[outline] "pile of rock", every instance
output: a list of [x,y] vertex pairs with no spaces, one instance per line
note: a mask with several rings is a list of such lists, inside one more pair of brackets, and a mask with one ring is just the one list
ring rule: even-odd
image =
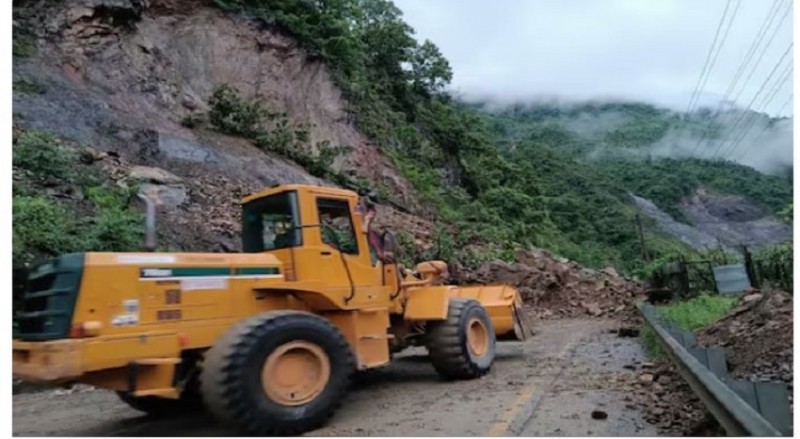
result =
[[719,435],[723,432],[715,421],[709,416],[704,408],[703,404],[677,372],[673,365],[666,363],[643,363],[636,380],[630,384],[628,391],[624,399],[628,401],[631,409],[637,408],[643,412],[645,420],[657,427],[661,434],[673,436],[696,436]]
[[516,254],[517,263],[508,263],[501,261],[486,262],[476,270],[471,272],[456,268],[452,274],[454,280],[458,283],[474,283],[489,284],[502,283],[514,285],[520,292],[533,315],[539,318],[559,318],[584,316],[601,317],[622,317],[633,319],[636,314],[634,304],[644,293],[644,285],[619,275],[612,267],[599,270],[585,269],[575,262],[553,256],[546,251],[537,249],[528,251],[520,250]]
[[791,400],[793,384],[793,303],[792,296],[782,291],[770,291],[743,296],[737,307],[713,324],[698,332],[698,343],[704,346],[721,346],[726,348],[731,373],[733,377],[755,381],[781,381],[788,385]]

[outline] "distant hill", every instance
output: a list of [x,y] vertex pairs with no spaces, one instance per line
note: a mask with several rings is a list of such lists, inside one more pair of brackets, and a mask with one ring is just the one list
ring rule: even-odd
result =
[[[728,108],[719,114],[705,108],[688,115],[642,103],[609,103],[553,104],[520,104],[500,107],[486,103],[466,104],[482,113],[489,128],[498,140],[499,148],[509,154],[519,154],[520,149],[548,149],[559,155],[591,168],[596,176],[602,176],[604,184],[612,184],[649,201],[679,222],[695,225],[700,217],[688,199],[700,192],[713,199],[724,200],[729,208],[757,212],[762,221],[754,224],[768,223],[770,234],[754,226],[750,237],[747,228],[741,228],[725,215],[712,216],[726,227],[711,227],[712,239],[721,239],[732,245],[740,243],[774,242],[791,236],[790,227],[780,227],[774,215],[792,203],[792,142],[791,119],[770,117],[763,114]],[[751,127],[748,131],[732,130],[738,117],[742,127]],[[742,229],[742,234],[726,233],[733,228]]]
[[686,114],[642,103],[619,102],[558,104],[518,104],[501,107],[483,102],[469,105],[485,113],[491,129],[509,143],[525,140],[533,140],[572,155],[587,158],[663,158],[700,158],[732,161],[752,167],[764,173],[785,175],[790,172],[792,164],[792,118],[772,118],[765,114],[734,108],[724,108],[718,112],[705,108]]

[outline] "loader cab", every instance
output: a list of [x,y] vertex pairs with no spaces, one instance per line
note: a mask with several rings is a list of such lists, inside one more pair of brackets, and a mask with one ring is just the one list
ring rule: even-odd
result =
[[317,283],[335,294],[358,299],[377,298],[384,294],[376,292],[396,283],[386,281],[385,267],[374,262],[363,226],[363,213],[359,210],[359,196],[351,191],[341,189],[299,185],[285,185],[270,188],[243,199],[242,216],[243,251],[252,253],[267,252],[274,254],[283,262],[287,280],[291,281]]

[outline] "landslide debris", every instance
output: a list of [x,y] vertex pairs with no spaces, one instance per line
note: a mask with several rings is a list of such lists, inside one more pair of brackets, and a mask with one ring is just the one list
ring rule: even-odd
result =
[[638,321],[635,302],[644,296],[644,285],[636,281],[622,276],[612,268],[597,270],[582,267],[576,262],[554,256],[545,250],[534,249],[516,251],[516,262],[512,263],[496,260],[483,263],[477,270],[469,271],[455,263],[451,275],[454,282],[458,284],[472,283],[485,284],[496,284],[501,283],[514,285],[520,292],[530,312],[534,317],[543,319],[585,317],[584,316],[617,318],[626,322]]
[[774,381],[786,383],[789,389],[789,397],[792,401],[793,377],[793,301],[791,294],[781,291],[765,291],[760,293],[749,294],[741,298],[739,304],[725,316],[714,323],[698,332],[698,343],[702,346],[720,346],[726,348],[731,377],[756,381]]
[[639,408],[644,414],[644,419],[649,423],[657,427],[662,435],[673,436],[713,436],[724,435],[718,424],[707,412],[703,404],[671,364],[659,361],[658,363],[646,363],[642,364],[637,378],[627,388],[627,394],[624,399],[630,402],[629,408]]

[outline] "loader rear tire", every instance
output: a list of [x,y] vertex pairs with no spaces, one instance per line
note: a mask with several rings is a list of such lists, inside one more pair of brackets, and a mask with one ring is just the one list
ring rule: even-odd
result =
[[496,340],[494,328],[485,308],[477,301],[470,299],[451,298],[449,303],[447,320],[431,324],[426,340],[426,345],[431,362],[438,373],[442,376],[449,379],[472,379],[485,375],[490,370],[495,358]]
[[310,313],[295,311],[272,311],[247,319],[234,326],[210,348],[205,357],[200,381],[202,396],[209,410],[222,421],[250,435],[297,435],[320,427],[338,407],[346,391],[355,368],[355,361],[349,344],[338,328],[324,318]]

